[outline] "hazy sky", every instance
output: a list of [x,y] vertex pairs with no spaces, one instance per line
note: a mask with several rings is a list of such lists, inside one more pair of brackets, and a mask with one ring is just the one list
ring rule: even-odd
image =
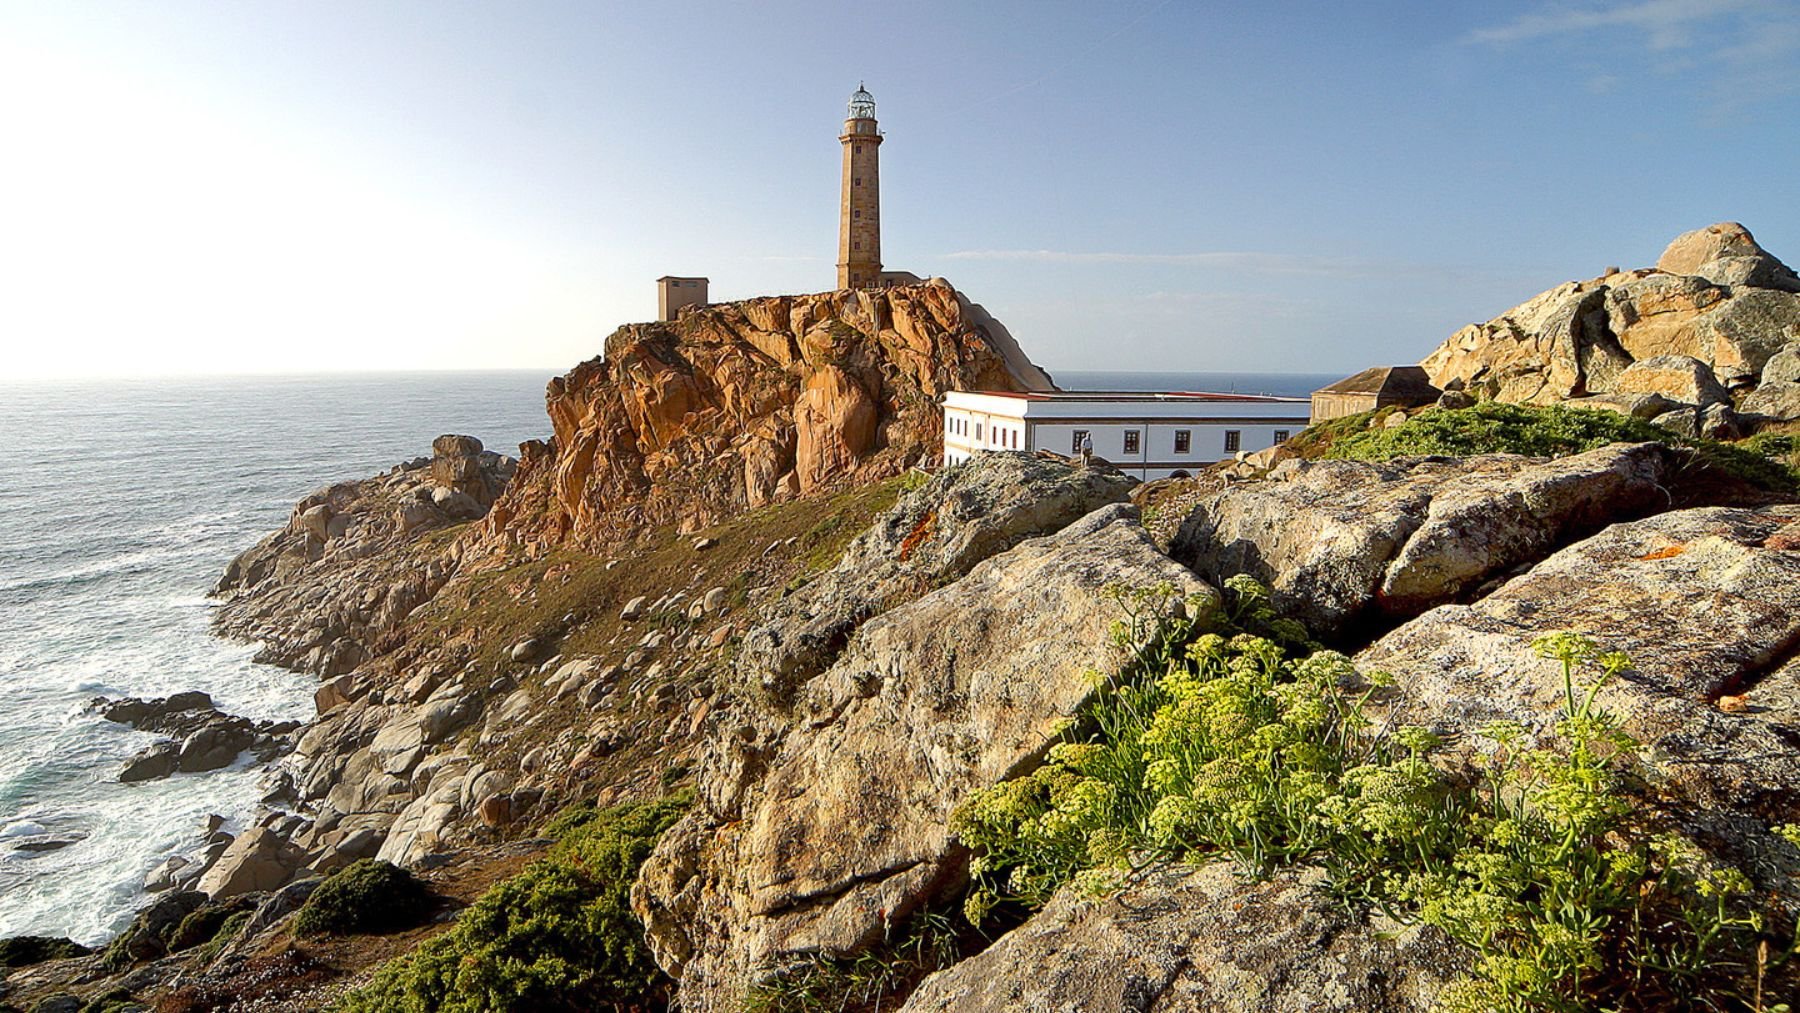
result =
[[1006,322],[1036,359],[1053,368],[1349,371],[1372,362],[1416,361],[1458,325],[1491,316],[1557,282],[1650,263],[1674,234],[1719,220],[1742,220],[1775,253],[1800,262],[1800,0],[1659,0],[1227,4],[1169,0],[991,3],[256,2],[0,2],[0,376],[522,366],[561,370],[595,354],[615,325],[654,316],[654,279],[663,273],[709,275],[716,301],[833,285],[841,118],[848,93],[864,80],[880,105],[885,265],[948,278]]

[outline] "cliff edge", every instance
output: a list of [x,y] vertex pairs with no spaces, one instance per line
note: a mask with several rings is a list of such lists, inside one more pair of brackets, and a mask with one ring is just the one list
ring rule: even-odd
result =
[[941,447],[940,395],[952,389],[1051,390],[1050,377],[1026,358],[1005,328],[940,278],[922,284],[888,289],[767,297],[697,308],[675,321],[626,325],[607,338],[604,354],[549,382],[545,403],[555,432],[551,440],[523,445],[519,474],[485,521],[485,536],[496,544],[541,549],[563,544],[592,548],[620,542],[655,526],[674,524],[688,532],[752,508],[838,486],[879,480],[936,457]]

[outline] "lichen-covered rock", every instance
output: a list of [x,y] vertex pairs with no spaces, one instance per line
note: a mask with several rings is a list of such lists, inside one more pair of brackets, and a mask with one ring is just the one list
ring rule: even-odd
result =
[[1277,606],[1323,636],[1338,636],[1368,619],[1406,617],[1474,591],[1487,581],[1609,523],[1666,508],[1677,453],[1659,444],[1620,444],[1553,461],[1498,454],[1465,459],[1407,458],[1378,464],[1352,461],[1298,462],[1281,480],[1233,484],[1202,500],[1183,523],[1170,552],[1216,583],[1245,573],[1270,586]]
[[434,456],[401,464],[374,478],[335,484],[296,503],[289,525],[233,559],[214,591],[227,599],[214,614],[215,628],[225,636],[263,643],[259,659],[330,678],[348,673],[379,651],[381,639],[440,589],[458,567],[457,547],[431,542],[424,536],[479,516],[511,479],[517,462],[481,449],[478,439],[447,435],[434,442]]
[[1657,269],[1673,274],[1702,276],[1718,285],[1735,286],[1743,285],[1800,292],[1800,276],[1762,248],[1743,225],[1733,222],[1723,222],[1683,234],[1672,241],[1658,260]]
[[[1405,720],[1420,720],[1444,731],[1475,731],[1496,720],[1517,721],[1540,732],[1561,716],[1564,688],[1560,664],[1536,655],[1531,640],[1549,631],[1576,630],[1630,656],[1633,667],[1600,691],[1599,704],[1621,717],[1627,730],[1646,742],[1657,798],[1690,828],[1711,829],[1711,844],[1725,852],[1757,855],[1750,867],[1790,910],[1800,903],[1791,879],[1800,869],[1768,832],[1768,826],[1792,820],[1800,789],[1800,668],[1793,656],[1800,639],[1800,506],[1705,508],[1676,511],[1619,525],[1558,551],[1475,604],[1439,607],[1393,630],[1357,656],[1359,666],[1393,672],[1404,691]],[[1718,705],[1729,695],[1738,705],[1729,712]]]
[[701,802],[662,839],[633,896],[659,963],[681,979],[683,1007],[698,1010],[731,1008],[756,974],[799,953],[852,954],[880,936],[885,927],[961,882],[962,854],[947,833],[947,814],[970,793],[1030,767],[1094,690],[1085,672],[1117,663],[1106,630],[1121,613],[1102,588],[1113,581],[1139,586],[1168,581],[1184,594],[1211,595],[1211,589],[1157,550],[1127,505],[1105,507],[1054,535],[1029,540],[975,567],[962,579],[864,623],[831,668],[801,688],[792,723],[763,741],[746,741],[735,731],[716,744],[701,766]]
[[1057,531],[1101,506],[1127,500],[1134,483],[1116,470],[1078,467],[1022,453],[991,453],[943,470],[906,496],[849,545],[837,565],[775,605],[764,621],[746,635],[738,656],[738,672],[780,704],[796,686],[828,665],[861,621],[891,605],[958,578],[977,563],[1028,538]]
[[521,475],[489,516],[486,529],[493,543],[542,548],[565,543],[589,547],[616,543],[651,525],[676,524],[690,531],[746,509],[852,480],[867,481],[895,474],[941,453],[940,395],[951,389],[1049,390],[1049,377],[1026,360],[1006,330],[941,280],[889,289],[761,298],[700,308],[672,322],[627,325],[608,338],[605,354],[551,381],[546,397],[555,440],[523,448]]
[[1723,223],[1678,237],[1654,270],[1611,272],[1599,278],[1560,285],[1487,322],[1460,329],[1421,362],[1433,384],[1443,388],[1455,383],[1503,401],[1544,404],[1624,390],[1618,380],[1636,361],[1682,355],[1703,362],[1722,384],[1736,387],[1755,383],[1766,362],[1784,345],[1800,337],[1800,282],[1791,270],[1761,248],[1740,224]]
[[1680,355],[1665,355],[1637,360],[1621,372],[1613,382],[1612,390],[1615,394],[1636,395],[1659,395],[1682,404],[1697,406],[1731,402],[1730,393],[1714,376],[1707,364],[1690,356]]
[[1800,342],[1787,344],[1765,364],[1760,380],[1761,384],[1766,385],[1774,383],[1800,383]]
[[1800,419],[1800,382],[1765,382],[1742,400],[1741,407],[1743,413],[1762,416],[1786,421]]
[[1323,875],[1315,870],[1283,870],[1264,880],[1249,880],[1227,863],[1198,867],[1164,866],[1101,901],[1066,887],[1042,910],[981,953],[927,979],[900,1009],[909,1013],[1173,1013],[1198,1010],[1222,1013],[1426,1013],[1440,990],[1464,968],[1467,957],[1449,938],[1433,928],[1360,918],[1333,901],[1321,890]]

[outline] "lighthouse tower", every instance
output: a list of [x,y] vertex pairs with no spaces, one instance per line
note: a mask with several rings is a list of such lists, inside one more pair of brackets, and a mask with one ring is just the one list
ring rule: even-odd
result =
[[843,148],[843,169],[840,217],[840,246],[837,270],[837,288],[842,289],[878,287],[881,273],[878,148],[883,139],[877,128],[874,98],[860,85],[848,103],[848,114],[840,140]]

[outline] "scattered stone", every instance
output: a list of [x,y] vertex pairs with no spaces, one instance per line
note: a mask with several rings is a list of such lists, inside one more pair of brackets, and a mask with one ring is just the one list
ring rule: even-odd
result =
[[717,614],[726,607],[727,589],[721,586],[715,586],[707,591],[701,600],[703,614]]
[[718,544],[717,539],[710,537],[702,537],[696,539],[693,543],[693,549],[696,551],[702,551],[713,548]]
[[539,642],[535,639],[527,639],[514,645],[510,650],[509,654],[512,661],[521,663],[528,661],[536,654],[540,647]]
[[482,799],[477,808],[478,817],[483,825],[493,828],[501,828],[512,822],[512,798],[506,794],[491,794]]
[[326,681],[315,691],[314,698],[317,713],[322,715],[349,703],[362,695],[367,690],[367,680],[357,673],[352,672]]
[[640,595],[631,599],[625,606],[620,615],[622,621],[634,621],[644,615],[647,596]]
[[177,884],[180,872],[192,864],[189,859],[181,856],[172,856],[152,869],[145,877],[143,886],[146,892],[154,893],[173,888]]

